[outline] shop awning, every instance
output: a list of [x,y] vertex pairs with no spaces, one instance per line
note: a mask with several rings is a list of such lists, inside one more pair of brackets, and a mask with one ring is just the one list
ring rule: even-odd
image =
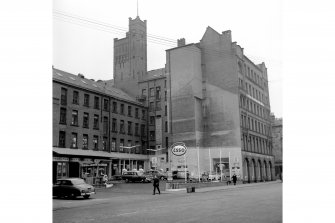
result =
[[143,160],[149,160],[149,156],[148,155],[123,153],[111,152],[111,153],[103,151],[85,150],[79,149],[75,149],[63,148],[53,147],[53,152],[54,152],[60,155],[70,155],[79,156],[98,157],[103,157],[113,159],[124,159]]

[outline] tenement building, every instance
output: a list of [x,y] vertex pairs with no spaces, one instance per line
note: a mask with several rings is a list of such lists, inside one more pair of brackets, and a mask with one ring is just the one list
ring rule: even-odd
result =
[[275,160],[275,173],[276,179],[280,179],[282,176],[283,166],[282,162],[283,156],[283,127],[282,118],[276,118],[272,113],[271,117],[272,137],[273,149],[273,153]]
[[53,181],[59,178],[66,177],[82,177],[88,182],[94,184],[98,183],[104,174],[111,176],[115,174],[120,174],[123,169],[149,169],[148,146],[148,108],[138,101],[121,90],[108,86],[105,82],[87,79],[81,74],[75,75],[53,68]]
[[230,177],[233,173],[246,182],[255,182],[274,179],[274,159],[272,149],[269,94],[267,69],[264,63],[256,64],[245,55],[243,49],[233,41],[230,30],[219,33],[209,26],[199,43],[186,44],[182,41],[179,46],[166,51],[166,74],[170,88],[168,91],[170,108],[168,117],[171,124],[171,144],[177,142],[184,142],[188,149],[185,156],[171,156],[173,170],[185,165],[191,175],[195,177],[204,172]]

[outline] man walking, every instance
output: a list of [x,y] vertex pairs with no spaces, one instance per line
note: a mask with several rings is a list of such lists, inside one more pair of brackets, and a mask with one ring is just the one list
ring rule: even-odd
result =
[[237,177],[235,174],[232,176],[232,178],[234,185],[236,185]]
[[154,175],[153,182],[154,189],[153,190],[153,195],[155,195],[156,187],[160,195],[159,182],[159,180],[157,176],[158,175]]

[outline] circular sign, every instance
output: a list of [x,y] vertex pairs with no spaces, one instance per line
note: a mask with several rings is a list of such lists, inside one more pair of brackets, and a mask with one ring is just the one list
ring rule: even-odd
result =
[[187,150],[187,148],[184,143],[180,142],[176,142],[178,143],[173,144],[171,150],[172,153],[177,156],[181,156],[185,154]]

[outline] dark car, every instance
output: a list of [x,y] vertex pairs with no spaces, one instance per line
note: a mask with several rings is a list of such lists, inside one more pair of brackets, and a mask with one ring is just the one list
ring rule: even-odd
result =
[[60,197],[67,197],[74,198],[78,196],[82,196],[86,199],[90,197],[90,195],[95,194],[95,188],[91,185],[87,184],[83,179],[79,178],[68,178],[64,179],[61,179],[57,180],[55,185],[53,187],[53,196]]
[[139,174],[139,172],[135,171],[130,171],[126,172],[126,173],[122,175],[122,179],[125,180],[126,183],[131,182],[143,182],[143,183],[147,182],[151,182],[151,180],[147,175],[143,174],[144,175]]
[[149,170],[145,172],[146,175],[151,176],[152,179],[155,174],[159,179],[163,180],[167,180],[168,176],[167,178],[167,174],[162,172],[163,171],[155,170]]
[[[174,170],[173,172],[172,170],[172,175],[173,179],[185,179],[185,171],[183,170]],[[187,178],[188,180],[190,175],[189,171],[186,171]]]

